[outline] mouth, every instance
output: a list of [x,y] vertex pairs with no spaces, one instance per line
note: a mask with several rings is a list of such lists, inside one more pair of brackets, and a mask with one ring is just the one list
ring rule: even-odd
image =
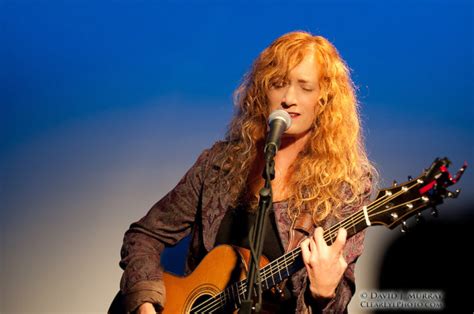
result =
[[299,116],[300,116],[300,114],[295,112],[288,112],[288,114],[289,114],[291,118],[295,118]]

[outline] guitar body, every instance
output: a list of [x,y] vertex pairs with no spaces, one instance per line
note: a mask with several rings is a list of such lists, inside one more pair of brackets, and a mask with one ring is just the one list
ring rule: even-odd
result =
[[[192,307],[198,305],[202,302],[222,292],[229,284],[242,279],[246,277],[250,253],[247,249],[225,245],[220,245],[209,252],[194,271],[187,276],[183,277],[166,272],[164,274],[164,282],[166,290],[166,302],[163,313],[167,314],[182,313],[191,313]],[[268,264],[268,260],[262,256],[260,267]],[[200,309],[200,312],[209,312],[209,310],[204,309]]]
[[[198,311],[192,309],[208,299],[217,295],[225,289],[229,284],[246,278],[250,256],[250,251],[247,249],[226,245],[219,245],[208,253],[193,272],[187,276],[178,276],[168,272],[164,272],[163,279],[166,291],[166,302],[162,313],[166,314],[208,312],[213,309],[204,307],[200,307]],[[110,314],[124,313],[122,303],[123,301],[120,292],[114,300],[109,310]],[[263,256],[261,257],[259,268],[268,264],[268,260]]]

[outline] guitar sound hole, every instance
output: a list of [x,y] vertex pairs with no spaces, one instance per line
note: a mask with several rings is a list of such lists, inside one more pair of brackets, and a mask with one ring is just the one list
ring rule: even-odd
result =
[[212,295],[204,294],[200,296],[194,301],[190,313],[194,314],[195,313],[219,313],[220,311],[219,303],[212,299]]

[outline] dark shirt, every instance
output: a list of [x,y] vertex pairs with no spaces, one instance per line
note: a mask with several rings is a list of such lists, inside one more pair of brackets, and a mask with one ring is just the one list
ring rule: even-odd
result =
[[[229,244],[249,249],[249,233],[255,224],[256,214],[247,210],[243,207],[239,207],[228,211],[222,221],[217,234],[215,245],[224,244]],[[275,215],[273,209],[270,209],[266,220],[266,224],[264,240],[262,251],[263,255],[272,261],[282,255],[284,251],[279,237],[275,219]]]
[[[250,233],[255,224],[256,218],[256,213],[248,211],[243,205],[239,207],[228,211],[223,218],[216,237],[216,246],[220,244],[228,244],[250,249],[249,240]],[[279,230],[275,216],[275,212],[274,208],[279,211],[278,215],[287,215],[287,202],[279,202],[274,204],[273,208],[269,209],[265,225],[265,232],[262,253],[270,262],[284,254],[284,249],[279,234]],[[283,294],[276,294],[270,291],[263,294],[264,301],[269,308],[271,308],[273,313],[289,313],[295,310],[296,304],[297,296],[292,293],[291,281],[287,281],[283,289]]]

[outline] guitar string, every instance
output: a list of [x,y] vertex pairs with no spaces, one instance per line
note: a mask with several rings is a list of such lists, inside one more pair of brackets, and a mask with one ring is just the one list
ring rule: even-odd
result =
[[[347,226],[351,224],[354,225],[362,221],[366,218],[360,219],[364,216],[362,212],[363,211],[359,211],[352,216],[354,217],[348,217],[346,223],[340,225],[336,224],[330,227],[323,236],[324,237],[333,239],[336,229],[337,230],[341,227]],[[264,279],[268,273],[273,274],[273,268],[280,268],[281,262],[285,260],[285,254],[268,265],[262,268],[261,273]],[[414,187],[416,184],[411,187],[400,191],[404,193],[396,192],[392,197],[384,201],[386,203],[396,198],[401,194],[405,193],[410,189]],[[386,194],[370,205],[377,205],[378,208],[377,202],[379,204],[381,199],[389,195]],[[270,268],[266,267],[272,264],[275,264],[275,267],[270,266]],[[387,210],[391,210],[395,207],[392,207]],[[356,219],[356,223],[354,224],[354,219]],[[292,255],[291,259],[293,260],[294,258]],[[372,207],[370,211],[373,211]],[[379,213],[385,212],[385,210]],[[405,205],[405,203],[400,205]],[[281,261],[278,259],[282,259]],[[327,240],[329,239],[324,239]]]
[[[344,220],[342,224],[337,223],[332,226],[324,233],[323,238],[327,241],[333,238],[335,231],[342,227],[345,227],[356,224],[365,220],[363,211],[358,211],[358,212]],[[371,212],[378,207],[388,203],[395,198],[407,192],[411,189],[420,184],[416,181],[412,181],[416,183],[405,189],[399,189],[401,190],[391,195],[386,194],[376,200],[367,207],[367,213]],[[226,298],[224,292],[224,304],[222,304],[221,297],[222,293],[227,289],[224,289],[223,291],[200,304],[195,308],[193,306],[192,310],[195,311],[200,307],[205,306],[204,311],[214,311],[217,305],[217,309],[226,303]],[[260,280],[263,282],[267,281],[266,275],[269,273],[273,274],[273,270],[280,268],[282,260],[286,262],[287,255],[286,253],[261,269],[261,277],[266,279]],[[246,280],[237,281],[238,297],[242,291],[244,294],[246,290]],[[297,258],[301,251],[301,247],[290,252],[292,261]],[[421,197],[387,209],[378,213],[382,213],[391,210],[417,200],[421,199]],[[388,195],[388,199],[384,200]]]

